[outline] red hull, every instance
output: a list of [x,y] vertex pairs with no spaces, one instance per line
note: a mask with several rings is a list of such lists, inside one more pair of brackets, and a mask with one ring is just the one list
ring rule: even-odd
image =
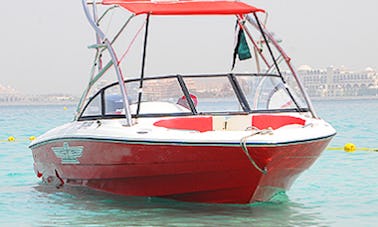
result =
[[[53,142],[32,148],[36,172],[40,176],[47,182],[53,182],[61,184],[82,185],[99,190],[122,195],[139,196],[151,196],[162,197],[185,201],[215,203],[248,203],[256,201],[267,201],[278,191],[287,190],[300,173],[312,165],[330,141],[331,137],[325,139],[277,146],[254,146],[248,147],[251,156],[260,167],[266,167],[267,173],[263,174],[254,167],[240,146],[220,146],[163,144],[132,144],[102,141],[76,140],[69,140]],[[52,149],[54,147],[63,147],[63,142],[67,142],[70,147],[83,146],[82,156],[77,159],[79,163],[73,164],[62,164],[62,160],[56,156]]]

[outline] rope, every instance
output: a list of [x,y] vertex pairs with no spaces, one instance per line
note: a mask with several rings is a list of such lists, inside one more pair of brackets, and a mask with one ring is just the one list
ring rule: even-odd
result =
[[344,151],[348,153],[352,153],[356,151],[363,151],[374,152],[378,152],[378,148],[373,148],[361,147],[357,147],[352,143],[347,143],[343,146],[345,147],[328,147],[327,150],[339,150]]
[[249,153],[247,146],[247,139],[256,135],[261,135],[272,134],[273,132],[273,130],[271,128],[260,130],[254,127],[250,127],[246,129],[249,130],[258,130],[249,135],[242,137],[240,141],[240,144],[244,152],[249,160],[255,168],[259,171],[264,174],[267,174],[267,169],[265,166],[264,169],[260,168],[257,164],[253,159]]
[[146,23],[146,20],[138,30],[137,32],[131,41],[129,45],[124,53],[121,57],[118,62],[118,65],[120,65],[120,64],[123,60],[131,48],[138,37],[140,33],[143,29]]

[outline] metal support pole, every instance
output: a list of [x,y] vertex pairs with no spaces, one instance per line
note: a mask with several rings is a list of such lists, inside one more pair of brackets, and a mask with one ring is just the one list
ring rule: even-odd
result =
[[265,43],[267,47],[277,71],[282,80],[285,85],[285,89],[287,93],[290,97],[294,103],[297,108],[300,109],[300,107],[289,89],[286,85],[286,82],[282,74],[275,58],[272,50],[269,43],[265,33],[258,18],[256,13],[254,13],[255,19],[257,23],[259,29],[263,37]]
[[145,68],[146,54],[147,48],[148,30],[149,26],[149,22],[150,14],[147,14],[146,21],[145,33],[143,50],[142,63],[141,70],[140,85],[139,83],[138,99],[136,115],[138,116],[140,111],[140,107],[142,99],[143,90],[143,84]]
[[[273,37],[266,29],[262,28],[261,27],[261,32],[267,36],[271,41],[275,47],[280,53],[283,57],[293,76],[296,81],[301,92],[304,97],[305,101],[308,106],[309,110],[314,118],[318,118],[318,117],[307,93],[304,88],[304,87],[299,78],[296,72],[290,62],[291,60],[290,58]],[[247,14],[246,18],[249,23],[255,27],[258,28],[258,24],[248,15]],[[256,14],[255,17],[257,17]]]
[[258,52],[257,52],[266,65],[267,67],[271,67],[270,66],[267,60],[263,54],[259,50],[259,48],[257,44],[253,38],[252,35],[245,25],[243,23],[243,18],[242,18],[239,16],[237,16],[239,26],[244,30],[252,43],[254,47],[254,48],[258,50]]
[[120,91],[122,95],[126,119],[126,126],[132,126],[132,118],[129,103],[123,76],[120,68],[118,65],[118,60],[114,50],[110,42],[106,37],[105,35],[98,26],[96,22],[95,18],[92,18],[86,3],[86,0],[82,0],[82,3],[85,14],[90,24],[95,31],[96,33],[102,41],[102,43],[106,45],[114,66],[116,73],[118,81],[120,87]]
[[274,64],[279,75],[282,77],[282,75],[275,58],[272,50],[269,44],[265,34],[259,21],[256,13],[254,13],[255,18],[258,25],[260,31],[263,37],[265,43],[272,58]]

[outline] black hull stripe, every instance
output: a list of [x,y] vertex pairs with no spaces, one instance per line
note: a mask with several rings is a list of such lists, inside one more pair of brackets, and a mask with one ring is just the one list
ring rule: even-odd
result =
[[[116,139],[104,138],[82,137],[64,137],[60,138],[56,138],[43,141],[29,146],[30,150],[47,144],[62,141],[60,142],[69,141],[80,141],[91,142],[89,141],[97,142],[120,143],[126,144],[157,145],[165,145],[188,146],[240,146],[240,142],[221,143],[207,142],[190,142],[168,141],[142,141],[138,140]],[[311,142],[324,140],[329,139],[336,135],[336,133],[327,136],[308,139],[302,140],[298,140],[285,142],[273,143],[247,143],[247,146],[267,147],[278,146],[292,145]]]

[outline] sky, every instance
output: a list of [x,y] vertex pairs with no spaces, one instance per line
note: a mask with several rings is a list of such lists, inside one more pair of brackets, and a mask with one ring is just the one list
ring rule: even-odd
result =
[[[0,39],[1,46],[0,63],[0,84],[12,87],[24,94],[43,94],[62,93],[80,95],[88,81],[88,77],[93,56],[93,51],[88,50],[87,46],[94,43],[94,35],[85,17],[80,0],[46,0],[24,1],[4,1],[1,8],[0,19],[1,32]],[[316,68],[325,68],[331,65],[336,67],[343,66],[351,70],[358,71],[363,70],[368,66],[378,71],[378,12],[378,0],[362,0],[358,1],[344,0],[249,0],[245,2],[264,9],[269,13],[267,27],[283,40],[282,45],[291,58],[295,67],[306,64]]]

